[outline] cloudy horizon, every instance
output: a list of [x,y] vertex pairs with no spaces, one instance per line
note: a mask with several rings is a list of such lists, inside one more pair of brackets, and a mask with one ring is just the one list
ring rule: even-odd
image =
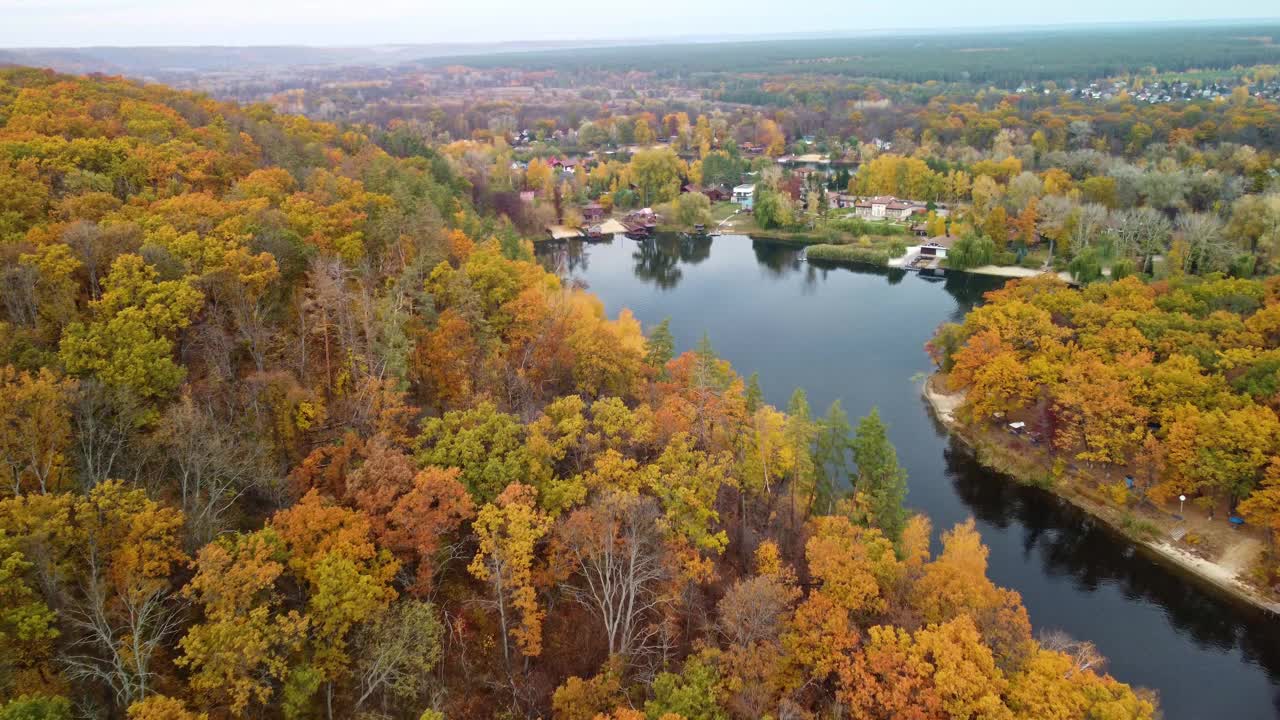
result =
[[308,0],[292,3],[272,3],[259,0],[224,0],[218,3],[152,0],[0,0],[0,12],[7,20],[0,29],[0,47],[173,46],[221,45],[226,46],[296,45],[337,47],[380,45],[637,40],[652,41],[741,36],[926,32],[1089,24],[1246,22],[1274,16],[1275,6],[1256,0],[1229,0],[1211,5],[1185,0],[1142,0],[1120,4],[1098,0],[1084,0],[1065,6],[1009,6],[1000,0],[968,2],[960,14],[951,3],[929,0],[914,4],[909,15],[893,5],[814,0],[801,15],[790,11],[793,6],[760,0],[741,0],[727,13],[723,6],[667,0],[649,2],[646,13],[579,0],[560,0],[550,7],[505,0],[471,3],[401,0]]

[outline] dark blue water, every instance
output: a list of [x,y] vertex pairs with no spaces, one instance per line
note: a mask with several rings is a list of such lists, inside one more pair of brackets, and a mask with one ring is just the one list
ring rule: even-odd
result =
[[717,352],[745,376],[758,371],[768,401],[783,408],[794,387],[804,387],[816,415],[838,398],[853,419],[878,406],[909,475],[909,506],[932,517],[937,532],[973,516],[990,551],[989,575],[997,583],[1020,592],[1036,629],[1062,629],[1075,638],[1093,641],[1110,660],[1109,671],[1120,680],[1158,690],[1165,717],[1171,720],[1218,718],[1273,720],[1280,718],[1280,619],[1234,604],[1139,552],[1067,504],[1037,489],[1025,487],[983,469],[936,424],[920,394],[918,379],[932,367],[922,348],[940,322],[957,320],[1000,280],[960,273],[934,279],[897,271],[808,263],[795,248],[740,236],[693,240],[670,236],[639,242],[619,236],[611,242],[550,244],[539,247],[539,257],[548,267],[585,284],[603,300],[611,316],[629,307],[647,328],[669,316],[679,351],[692,348],[706,332]]

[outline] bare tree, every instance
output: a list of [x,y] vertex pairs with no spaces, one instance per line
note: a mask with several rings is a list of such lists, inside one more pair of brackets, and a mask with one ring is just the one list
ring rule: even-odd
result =
[[69,605],[64,611],[68,623],[75,632],[76,638],[63,658],[69,679],[102,683],[113,692],[117,706],[124,708],[146,697],[154,674],[152,662],[156,654],[181,627],[181,607],[172,600],[166,583],[134,588],[127,592],[113,592],[104,576],[105,570],[94,549],[90,549],[89,576],[84,581],[84,599]]
[[1190,213],[1179,216],[1175,224],[1188,249],[1184,271],[1202,273],[1225,270],[1232,260],[1233,248],[1223,232],[1224,224],[1217,216],[1203,213]]
[[642,651],[658,631],[657,612],[669,600],[663,592],[664,581],[669,577],[658,526],[660,512],[654,499],[630,494],[611,492],[600,496],[590,507],[577,510],[560,526],[557,538],[582,583],[567,586],[568,594],[598,617],[607,638],[609,654],[628,657]]
[[1106,207],[1100,204],[1090,203],[1080,207],[1070,237],[1070,246],[1073,254],[1080,253],[1084,248],[1094,246],[1099,239],[1107,223],[1109,213]]
[[1059,630],[1043,631],[1038,638],[1040,646],[1044,649],[1065,654],[1071,659],[1074,670],[1082,672],[1086,671],[1101,672],[1105,667],[1106,659],[1091,642],[1075,640],[1066,633]]
[[1115,218],[1115,236],[1117,240],[1117,256],[1132,254],[1144,257],[1143,270],[1148,272],[1152,256],[1164,253],[1167,248],[1171,233],[1171,225],[1162,213],[1150,207],[1140,207],[1117,212]]
[[191,548],[196,548],[212,540],[223,527],[223,518],[241,495],[261,474],[262,465],[255,442],[238,437],[230,428],[199,407],[188,394],[167,411],[154,438],[176,480],[181,507],[187,519],[186,528]]
[[87,490],[107,479],[120,476],[133,447],[138,425],[138,420],[143,410],[139,402],[127,391],[109,388],[93,378],[86,378],[78,383],[73,402],[74,451],[79,483]]
[[718,628],[727,643],[734,646],[745,647],[761,642],[774,642],[780,637],[790,605],[795,601],[798,592],[785,584],[778,578],[767,574],[738,580],[718,603]]

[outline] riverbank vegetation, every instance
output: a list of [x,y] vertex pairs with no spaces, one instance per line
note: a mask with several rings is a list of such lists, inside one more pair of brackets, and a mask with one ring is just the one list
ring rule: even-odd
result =
[[1018,281],[988,295],[988,303],[971,311],[962,324],[943,325],[929,347],[951,390],[963,390],[967,398],[957,417],[969,425],[1025,423],[1014,428],[1032,440],[1046,442],[1066,464],[1083,463],[1092,482],[1119,507],[1150,501],[1163,504],[1182,496],[1225,521],[1235,516],[1269,534],[1273,545],[1265,567],[1258,568],[1257,578],[1265,588],[1277,582],[1276,547],[1280,525],[1280,426],[1276,413],[1280,338],[1274,318],[1280,317],[1277,282],[1220,277],[1181,276],[1148,284],[1132,277],[1075,291],[1053,277]]
[[901,257],[905,251],[904,247],[897,241],[874,243],[868,238],[866,243],[838,244],[818,244],[807,248],[806,255],[809,259],[842,262],[850,262],[875,265],[883,267],[887,266],[892,258]]
[[678,354],[665,323],[645,332],[627,310],[610,319],[599,300],[534,264],[518,229],[474,181],[475,155],[420,146],[395,158],[359,131],[123,80],[0,70],[0,241],[4,267],[0,332],[0,599],[0,717],[61,719],[597,717],[678,719],[846,714],[859,717],[1155,718],[1155,701],[1104,674],[1091,644],[1035,637],[1019,596],[986,578],[986,552],[971,520],[947,531],[935,556],[928,519],[904,510],[905,476],[876,413],[851,424],[838,405],[818,418],[798,391],[784,412],[765,403],[756,380],[744,380],[706,344]]

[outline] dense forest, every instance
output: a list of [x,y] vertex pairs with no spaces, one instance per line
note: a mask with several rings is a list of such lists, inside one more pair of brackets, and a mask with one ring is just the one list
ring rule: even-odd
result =
[[965,421],[982,425],[994,418],[1018,418],[1044,433],[1057,451],[1109,473],[1111,501],[1125,507],[1148,497],[1162,503],[1182,495],[1207,508],[1223,507],[1271,534],[1272,547],[1268,565],[1260,569],[1262,586],[1272,586],[1280,577],[1275,551],[1280,540],[1280,421],[1275,413],[1280,392],[1280,277],[1258,280],[1176,275],[1147,285],[1132,277],[1077,290],[1050,276],[1014,283],[989,295],[990,302],[968,314],[963,323],[942,326],[930,347],[951,388],[966,390]]
[[477,202],[465,154],[399,146],[393,156],[362,132],[133,82],[10,68],[0,73],[0,242],[4,319],[0,324],[0,598],[0,718],[619,718],[1154,718],[1156,700],[1107,676],[1093,646],[1056,634],[1035,636],[1018,596],[986,579],[986,553],[971,521],[945,532],[934,555],[929,520],[904,510],[905,478],[877,414],[851,423],[837,405],[818,417],[797,392],[785,412],[763,403],[757,382],[740,378],[706,343],[678,355],[665,325],[643,330],[627,312],[608,319],[597,299],[540,268],[508,219]]
[[1139,27],[1121,25],[1086,28],[1034,28],[1022,31],[983,31],[940,34],[886,35],[652,45],[628,45],[598,48],[562,49],[428,59],[420,63],[427,66],[460,64],[479,68],[514,67],[555,71],[568,74],[602,70],[630,71],[640,67],[661,77],[696,75],[702,73],[790,74],[801,70],[821,74],[882,78],[907,82],[970,82],[1010,87],[1021,82],[1055,81],[1139,71],[1152,67],[1165,71],[1256,65],[1280,61],[1280,46],[1273,42],[1279,28],[1273,25],[1222,24]]

